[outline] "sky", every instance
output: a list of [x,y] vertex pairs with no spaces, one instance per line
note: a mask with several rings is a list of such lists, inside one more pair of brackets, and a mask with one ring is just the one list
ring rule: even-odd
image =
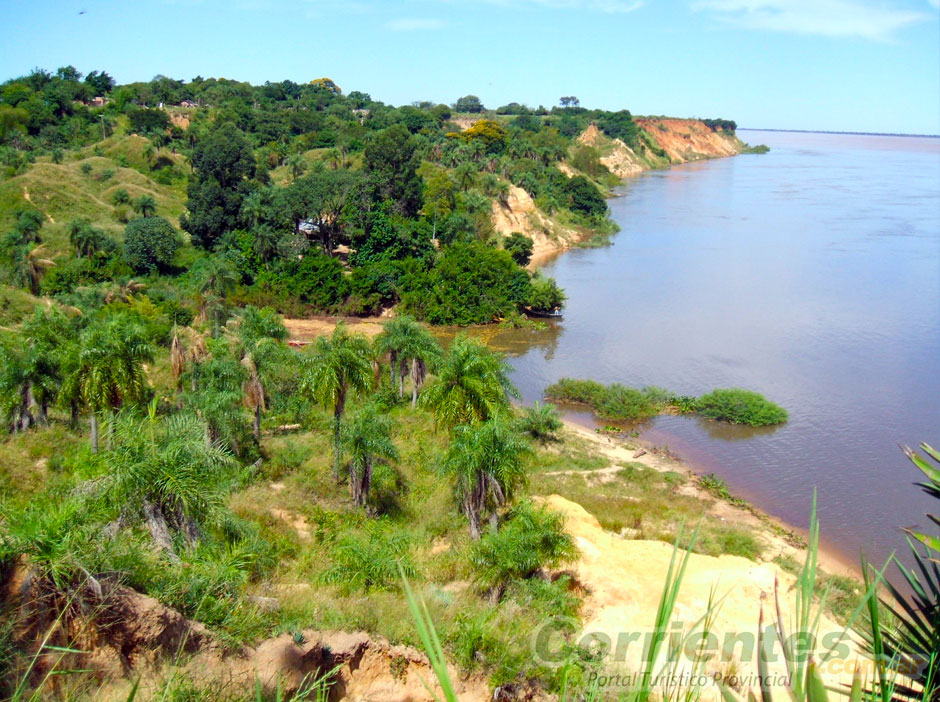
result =
[[83,72],[106,70],[120,83],[150,79],[159,74],[188,80],[196,76],[223,77],[258,83],[288,79],[299,82],[330,76],[346,93],[356,89],[395,106],[423,100],[452,104],[460,95],[477,94],[488,108],[514,102],[552,107],[562,95],[576,95],[584,107],[628,109],[635,114],[735,119],[741,127],[930,134],[940,134],[940,0],[120,0],[0,0],[6,31],[0,49],[0,81],[19,76],[38,66],[50,70],[71,64]]

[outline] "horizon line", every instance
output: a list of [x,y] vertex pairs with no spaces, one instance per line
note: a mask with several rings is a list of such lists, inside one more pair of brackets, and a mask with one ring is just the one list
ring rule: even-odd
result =
[[804,129],[766,128],[744,127],[739,126],[736,131],[761,131],[774,132],[797,133],[825,134],[848,135],[875,136],[909,137],[914,138],[940,138],[940,134],[907,133],[887,132],[842,131],[834,130]]

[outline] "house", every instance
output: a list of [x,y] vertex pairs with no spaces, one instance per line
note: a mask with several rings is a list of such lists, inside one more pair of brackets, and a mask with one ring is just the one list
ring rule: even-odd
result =
[[193,101],[185,99],[180,102],[180,107],[189,108],[194,108],[198,105]]
[[103,107],[106,103],[106,99],[102,96],[96,96],[90,100],[87,104],[92,107]]
[[305,236],[309,236],[318,232],[319,232],[319,226],[312,220],[302,220],[297,226],[297,231]]

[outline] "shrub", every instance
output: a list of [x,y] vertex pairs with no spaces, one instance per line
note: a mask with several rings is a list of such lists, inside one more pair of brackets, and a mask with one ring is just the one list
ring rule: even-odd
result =
[[349,293],[349,283],[344,274],[342,265],[338,260],[320,253],[312,253],[304,256],[301,260],[291,259],[284,261],[277,269],[260,273],[257,280],[260,285],[285,297],[299,300],[321,310],[330,310],[343,302]]
[[434,324],[450,324],[465,325],[490,322],[517,310],[529,295],[530,285],[528,273],[517,266],[508,253],[479,243],[457,243],[445,248],[439,262],[426,277],[414,279],[417,289],[411,289],[403,296],[406,308]]
[[416,571],[409,554],[410,540],[404,532],[389,532],[390,527],[385,521],[368,523],[366,534],[348,534],[340,539],[332,553],[333,564],[322,576],[323,582],[338,585],[344,593],[387,589],[399,580],[399,562],[406,576],[412,577]]
[[575,176],[567,181],[562,189],[567,199],[567,206],[574,212],[590,217],[601,217],[607,212],[607,204],[597,187],[583,176]]
[[563,306],[566,298],[564,291],[558,286],[553,278],[547,278],[538,273],[532,277],[528,296],[526,301],[531,311],[548,312],[557,310]]
[[543,443],[557,439],[556,433],[563,427],[557,409],[554,405],[535,402],[533,406],[524,408],[523,413],[518,422],[520,430],[535,439]]
[[91,173],[92,167],[90,163],[85,162],[80,165],[80,170],[82,174],[87,175]]
[[138,273],[151,274],[158,271],[164,271],[169,268],[176,253],[181,244],[181,239],[170,223],[162,217],[140,217],[129,222],[125,229],[124,240],[124,253],[127,263]]
[[643,391],[617,384],[606,386],[591,380],[563,379],[545,389],[546,396],[551,399],[588,404],[599,417],[610,420],[629,421],[638,421],[650,418],[660,413],[664,407],[656,393]]
[[513,259],[518,265],[523,266],[527,265],[531,259],[534,246],[533,239],[519,232],[512,232],[503,242],[504,249],[509,252]]
[[130,198],[129,194],[125,188],[119,188],[115,190],[111,197],[111,201],[113,205],[126,205],[130,203]]
[[530,577],[541,569],[555,567],[575,559],[578,552],[571,536],[565,532],[562,515],[542,507],[535,507],[529,502],[522,502],[511,510],[506,520],[497,531],[488,533],[471,548],[470,559],[476,570],[474,579],[479,588],[490,592],[497,601],[511,581]]
[[696,410],[703,416],[714,419],[752,426],[765,426],[785,423],[788,418],[787,411],[755,392],[736,388],[730,389],[718,389],[700,397],[696,403]]

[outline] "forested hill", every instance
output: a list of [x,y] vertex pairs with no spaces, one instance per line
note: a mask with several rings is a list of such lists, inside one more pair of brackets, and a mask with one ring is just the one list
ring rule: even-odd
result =
[[[603,196],[618,180],[605,163],[622,147],[650,166],[674,160],[627,111],[586,110],[571,96],[560,107],[532,109],[514,102],[490,111],[475,96],[460,97],[452,106],[423,102],[400,107],[386,105],[359,91],[345,93],[328,77],[301,84],[285,81],[256,86],[232,80],[196,78],[188,82],[159,76],[148,82],[117,86],[105,71],[83,74],[71,66],[52,73],[40,70],[0,85],[0,262],[17,290],[4,286],[6,316],[14,319],[30,308],[30,296],[46,296],[77,309],[96,309],[134,286],[173,319],[184,321],[204,312],[193,300],[216,299],[221,306],[272,306],[285,313],[333,312],[363,316],[395,305],[431,323],[477,324],[560,307],[564,296],[553,282],[525,270],[534,242],[569,242],[612,230]],[[522,191],[532,200],[532,213],[502,220],[494,216]],[[733,135],[734,123],[712,119],[707,129]],[[604,143],[576,139],[594,124]]]

